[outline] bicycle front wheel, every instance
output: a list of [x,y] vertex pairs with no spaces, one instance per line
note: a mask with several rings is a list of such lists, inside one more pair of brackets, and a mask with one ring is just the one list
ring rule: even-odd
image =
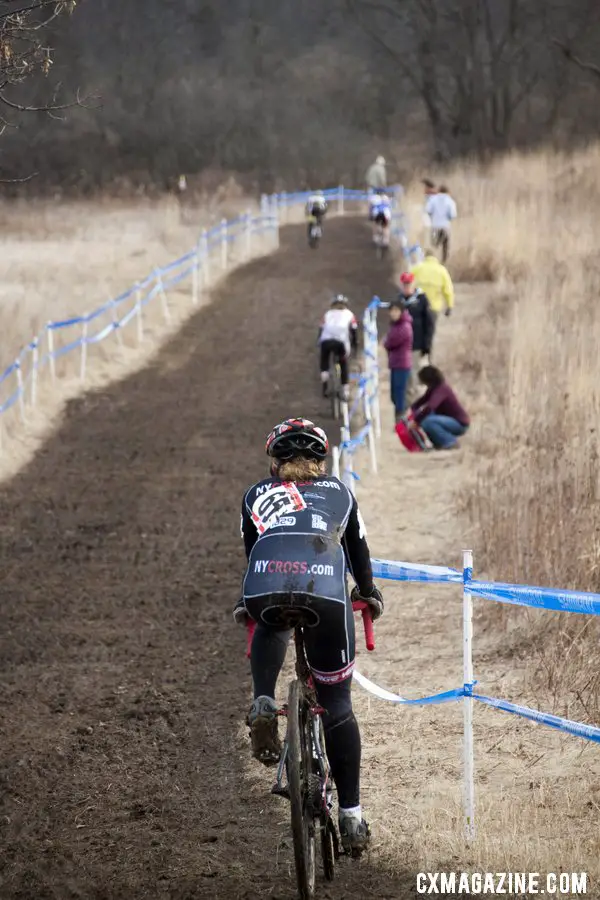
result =
[[290,684],[287,721],[287,735],[288,749],[286,763],[291,805],[291,820],[297,883],[301,900],[313,900],[315,887],[315,827],[312,807],[309,803],[309,782],[310,738],[308,734],[307,709],[301,683],[296,679]]

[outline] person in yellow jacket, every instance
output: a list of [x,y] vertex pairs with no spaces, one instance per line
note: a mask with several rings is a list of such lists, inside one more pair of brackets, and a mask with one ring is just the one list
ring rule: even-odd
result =
[[416,284],[427,296],[432,310],[437,317],[445,307],[445,316],[450,315],[454,305],[454,290],[452,281],[449,273],[445,266],[438,260],[433,250],[427,249],[423,260],[411,268],[415,278]]

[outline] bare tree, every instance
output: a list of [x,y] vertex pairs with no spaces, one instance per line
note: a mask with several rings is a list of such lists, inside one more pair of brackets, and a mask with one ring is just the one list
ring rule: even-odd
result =
[[477,152],[505,148],[512,142],[515,122],[529,98],[537,91],[543,96],[547,91],[554,61],[549,50],[552,31],[563,27],[571,19],[581,22],[583,13],[590,15],[590,0],[494,0],[345,0],[350,11],[380,49],[394,60],[409,90],[415,90],[427,112],[438,158],[446,158],[456,153]]
[[595,77],[600,79],[600,66],[590,62],[581,60],[573,51],[569,45],[560,40],[555,38],[553,42],[561,51],[565,59],[572,63],[582,70],[593,74]]
[[[62,13],[71,13],[77,4],[75,0],[0,0],[0,102],[7,108],[21,112],[32,111],[50,112],[59,109],[63,109],[70,104],[60,105],[56,103],[56,95],[49,104],[38,106],[31,106],[21,102],[13,97],[14,88],[36,74],[48,75],[52,64],[52,50],[46,39],[48,26]],[[0,117],[4,128],[9,124],[4,118]]]

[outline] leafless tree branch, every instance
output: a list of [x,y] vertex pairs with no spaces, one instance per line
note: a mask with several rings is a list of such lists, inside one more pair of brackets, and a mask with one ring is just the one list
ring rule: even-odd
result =
[[560,49],[564,57],[582,70],[589,72],[597,78],[600,78],[600,66],[580,59],[572,50],[568,45],[556,38],[552,38],[552,43]]

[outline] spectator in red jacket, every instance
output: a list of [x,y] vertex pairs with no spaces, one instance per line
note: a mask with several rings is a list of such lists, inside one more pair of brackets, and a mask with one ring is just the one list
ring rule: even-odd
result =
[[413,328],[411,315],[405,308],[401,300],[390,302],[390,328],[384,342],[384,347],[388,353],[388,362],[390,370],[390,376],[391,398],[395,408],[397,421],[406,411],[406,391],[411,372],[412,358]]
[[457,438],[465,434],[470,424],[469,416],[446,381],[442,372],[434,366],[429,365],[420,370],[417,377],[426,388],[426,392],[411,406],[414,420],[429,437],[435,449],[457,449],[459,446]]

